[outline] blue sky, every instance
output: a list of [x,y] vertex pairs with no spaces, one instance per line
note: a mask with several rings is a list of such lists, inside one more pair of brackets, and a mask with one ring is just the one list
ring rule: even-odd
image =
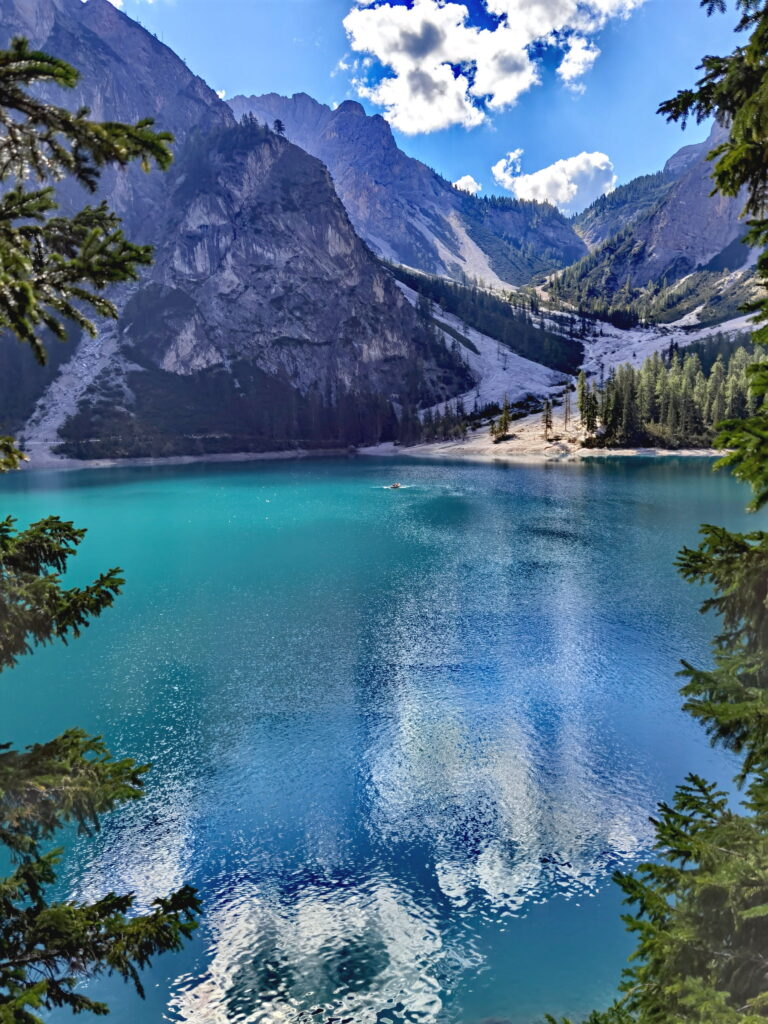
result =
[[733,14],[707,18],[695,0],[464,0],[464,6],[441,0],[122,0],[122,9],[158,35],[213,87],[226,93],[305,92],[330,105],[353,97],[371,113],[384,112],[394,126],[400,146],[453,181],[467,176],[483,186],[483,193],[516,194],[526,198],[548,198],[572,212],[614,183],[660,168],[676,147],[705,138],[707,128],[693,125],[684,133],[654,114],[659,102],[693,81],[702,54],[730,52],[735,43]]

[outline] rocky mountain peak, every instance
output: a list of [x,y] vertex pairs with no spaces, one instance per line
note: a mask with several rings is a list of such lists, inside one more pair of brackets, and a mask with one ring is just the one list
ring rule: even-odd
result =
[[671,156],[664,165],[664,172],[669,174],[680,175],[698,161],[705,157],[707,153],[721,142],[727,135],[726,130],[716,123],[713,123],[708,138],[702,142],[684,146]]
[[[340,445],[392,435],[396,403],[423,404],[446,399],[468,389],[474,380],[464,363],[418,315],[388,273],[354,231],[324,164],[262,124],[238,123],[231,109],[168,48],[106,0],[3,0],[2,34],[25,34],[33,45],[72,63],[82,74],[76,90],[49,90],[53,103],[89,107],[96,118],[130,121],[149,116],[175,136],[175,160],[169,173],[106,169],[99,192],[123,218],[129,237],[155,245],[155,263],[136,283],[122,287],[114,296],[121,311],[117,324],[103,324],[97,339],[72,339],[71,360],[31,377],[23,395],[14,400],[19,345],[0,337],[0,407],[10,430],[22,427],[31,448],[66,443],[68,453],[83,457],[284,447],[295,443]],[[291,121],[328,118],[332,113],[305,95],[295,96]],[[77,186],[64,181],[59,197],[65,211],[90,201]],[[365,119],[353,106],[338,114],[338,121]]]
[[365,110],[359,102],[351,100],[345,100],[336,108],[336,112],[340,115],[347,114],[351,114],[360,117],[367,117]]
[[346,101],[334,110],[302,94],[284,98],[273,93],[261,96],[236,96],[229,103],[237,118],[248,112],[270,124],[277,117],[285,123],[288,137],[327,165],[357,231],[377,253],[390,260],[428,272],[459,279],[476,278],[495,286],[527,283],[534,274],[570,263],[585,251],[585,246],[559,211],[536,204],[493,204],[459,192],[430,168],[400,150],[387,121],[379,115],[368,116],[359,102]]

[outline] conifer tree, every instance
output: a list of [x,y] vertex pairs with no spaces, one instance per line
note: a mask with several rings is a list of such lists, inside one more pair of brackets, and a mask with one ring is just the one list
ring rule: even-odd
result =
[[579,373],[577,380],[576,391],[577,410],[580,418],[584,421],[586,403],[587,389],[587,379],[585,371],[582,369]]
[[[744,534],[705,524],[699,548],[682,550],[678,564],[685,579],[707,586],[710,594],[701,609],[719,615],[721,628],[712,645],[712,667],[702,668],[683,662],[685,709],[703,725],[712,741],[735,753],[741,763],[736,781],[743,791],[740,806],[704,779],[691,774],[669,804],[662,804],[656,819],[656,859],[618,879],[635,914],[625,917],[638,942],[633,962],[625,974],[623,1003],[606,1014],[592,1014],[591,1024],[616,1024],[625,1020],[645,1024],[758,1024],[768,1018],[768,617],[768,532],[757,530]],[[727,57],[705,57],[699,82],[659,108],[672,120],[715,116],[729,128],[729,138],[713,151],[715,189],[726,196],[747,192],[748,243],[763,250],[756,267],[760,284],[768,287],[768,102],[768,4],[763,0],[737,0],[741,31],[750,36]],[[758,359],[749,368],[750,393],[756,404],[753,416],[724,424],[719,441],[732,451],[722,462],[753,489],[752,509],[768,504],[768,363]],[[763,298],[756,309],[760,328],[753,339],[758,345],[768,345],[768,299]],[[703,0],[708,13],[725,10],[725,0]]]
[[542,415],[542,422],[544,433],[544,438],[548,441],[552,430],[553,422],[553,418],[552,405],[551,401],[547,398],[544,403]]
[[[142,991],[139,972],[157,953],[178,949],[194,928],[199,902],[190,887],[157,898],[149,912],[136,915],[133,894],[107,894],[92,902],[49,899],[62,852],[45,846],[66,825],[88,832],[98,827],[100,815],[141,796],[146,768],[128,759],[114,760],[100,739],[72,728],[59,737],[21,752],[7,743],[0,744],[0,857],[12,873],[0,880],[0,1020],[5,1024],[40,1024],[42,1013],[57,1007],[104,1014],[108,1008],[78,990],[81,981],[106,973],[119,975]],[[54,183],[65,176],[94,191],[102,167],[140,161],[148,171],[152,162],[163,168],[170,163],[169,134],[154,131],[148,119],[133,125],[90,121],[87,109],[74,113],[39,100],[38,85],[74,88],[78,75],[72,67],[17,40],[0,57],[0,327],[30,347],[38,362],[45,362],[44,334],[64,340],[68,322],[93,334],[96,329],[87,312],[113,318],[117,310],[103,292],[109,284],[134,278],[151,257],[149,248],[132,244],[123,236],[118,219],[103,202],[65,218],[57,213]],[[74,638],[113,603],[123,584],[120,569],[109,569],[86,587],[66,587],[61,578],[86,532],[51,516],[21,531],[10,517],[0,521],[0,673],[38,646]],[[24,457],[11,438],[2,438],[0,470],[14,469]]]
[[502,407],[498,423],[498,436],[501,441],[507,438],[509,431],[511,410],[509,400],[506,393],[503,398]]
[[593,383],[587,387],[584,399],[584,409],[582,413],[582,423],[583,427],[588,434],[592,434],[597,430],[598,410],[598,397],[596,389],[596,385]]
[[572,401],[570,387],[567,387],[564,392],[563,397],[563,413],[564,431],[567,432],[569,428],[571,419],[571,405]]

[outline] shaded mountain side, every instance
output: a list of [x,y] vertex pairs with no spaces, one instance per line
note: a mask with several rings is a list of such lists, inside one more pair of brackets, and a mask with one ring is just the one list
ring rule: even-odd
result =
[[0,333],[0,435],[15,435],[32,414],[43,390],[57,377],[60,368],[71,356],[77,336],[66,343],[50,338],[47,345],[48,353],[48,363],[42,367],[37,363],[29,346],[21,343],[13,336],[7,333]]
[[472,387],[472,375],[405,300],[394,281],[355,234],[324,165],[294,145],[255,123],[242,123],[191,140],[168,177],[169,197],[154,266],[123,308],[119,357],[82,393],[77,412],[62,426],[63,453],[76,456],[168,454],[279,448],[299,443],[322,447],[374,442],[394,435],[394,407],[430,405]]
[[[105,0],[1,0],[5,38],[18,34],[78,67],[82,78],[75,91],[51,90],[47,99],[70,106],[88,105],[96,118],[132,121],[149,115],[176,136],[176,160],[170,174],[145,174],[136,168],[106,172],[99,192],[123,217],[130,237],[155,244],[157,262],[137,286],[122,287],[116,295],[122,313],[117,326],[104,325],[97,345],[83,337],[64,365],[37,372],[30,359],[19,394],[3,408],[4,420],[15,427],[26,416],[23,434],[31,446],[64,443],[79,455],[123,455],[198,450],[201,444],[220,450],[311,443],[349,443],[394,429],[394,412],[404,404],[430,404],[467,389],[473,381],[465,365],[408,305],[392,278],[355,234],[324,166],[295,146],[254,125],[239,126],[228,107],[171,50]],[[13,347],[0,342],[0,379],[16,379],[20,354]],[[64,209],[75,209],[89,200],[82,190],[65,185],[60,192]]]
[[[179,57],[168,47],[106,0],[0,0],[0,46],[5,46],[13,36],[25,36],[33,46],[71,63],[80,73],[79,83],[72,91],[49,86],[38,90],[47,101],[73,109],[86,106],[96,120],[118,119],[131,122],[146,117],[155,118],[156,128],[173,132],[177,151],[193,130],[234,123],[230,109],[205,82],[190,71]],[[96,197],[105,199],[122,218],[131,237],[141,242],[154,242],[157,232],[156,204],[163,202],[165,187],[162,174],[146,173],[135,165],[125,169],[105,168]],[[73,210],[94,199],[82,188],[62,183],[58,189],[63,208]]]
[[[36,92],[49,102],[70,108],[89,107],[94,118],[134,121],[147,116],[155,118],[158,128],[171,131],[180,147],[189,133],[202,126],[234,123],[230,110],[202,80],[193,74],[171,50],[105,0],[0,0],[0,47],[5,47],[14,36],[24,36],[34,48],[48,52],[74,65],[81,75],[74,90],[40,86]],[[130,239],[142,242],[156,242],[158,221],[153,212],[164,203],[165,189],[163,174],[147,174],[135,166],[124,169],[105,168],[95,196],[69,181],[57,185],[57,197],[64,212],[69,213],[104,198],[123,219]],[[17,431],[33,412],[36,403],[78,345],[80,335],[73,327],[67,344],[51,343],[48,347],[48,365],[40,369],[28,348],[9,336],[0,336],[0,431]]]
[[237,96],[228,102],[237,118],[249,113],[271,125],[276,118],[284,121],[289,139],[326,163],[357,231],[378,254],[391,261],[458,280],[478,279],[490,284],[525,284],[535,275],[570,264],[587,250],[562,213],[550,205],[507,199],[482,199],[458,190],[427,166],[399,150],[388,123],[379,115],[367,116],[359,102],[345,101],[335,111],[302,93],[286,98],[273,93],[262,96]]
[[[603,230],[626,219],[624,225],[575,264],[553,278],[548,285],[552,295],[570,304],[601,316],[629,315],[629,319],[654,318],[665,312],[671,319],[686,312],[677,302],[677,283],[694,275],[701,305],[717,292],[729,274],[749,278],[750,252],[740,241],[745,230],[740,218],[744,197],[713,196],[709,152],[723,139],[725,130],[716,124],[705,143],[685,148],[668,161],[662,176],[646,176],[607,197],[608,203],[594,205],[581,216],[581,229],[597,239]],[[670,185],[668,179],[670,174],[676,175]]]

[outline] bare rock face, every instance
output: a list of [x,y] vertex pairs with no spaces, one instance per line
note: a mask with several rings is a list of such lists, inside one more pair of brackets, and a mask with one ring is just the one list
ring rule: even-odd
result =
[[713,196],[712,165],[707,156],[726,136],[725,129],[716,124],[705,142],[683,148],[670,158],[662,172],[632,181],[599,200],[575,219],[575,224],[592,247],[591,253],[564,273],[560,295],[580,302],[585,296],[609,306],[617,293],[668,286],[698,271],[723,275],[742,269],[748,274],[750,251],[740,242],[746,230],[741,217],[745,197]]
[[273,94],[233,98],[229,103],[237,119],[249,113],[271,125],[276,118],[284,121],[289,139],[327,164],[339,194],[359,234],[384,258],[428,272],[459,279],[478,278],[490,284],[524,284],[534,275],[574,262],[587,250],[566,219],[553,206],[507,199],[482,199],[457,190],[427,166],[403,153],[397,146],[388,123],[379,115],[367,116],[360,104],[348,100],[334,110],[301,93],[288,98]]
[[[425,326],[369,249],[356,235],[321,162],[255,124],[238,125],[230,109],[164,45],[105,0],[2,0],[4,40],[18,34],[78,67],[82,75],[76,91],[50,90],[52,102],[89,106],[96,118],[130,121],[149,116],[175,136],[176,158],[171,172],[146,174],[137,168],[106,173],[99,191],[122,216],[130,237],[156,245],[156,263],[137,286],[124,287],[117,296],[122,312],[117,326],[105,325],[101,347],[82,341],[54,379],[42,373],[39,392],[25,391],[26,410],[16,403],[16,415],[29,418],[23,433],[30,446],[63,443],[66,453],[82,457],[260,449],[296,445],[341,445],[393,435],[395,410],[403,405],[435,402],[466,390],[473,382],[464,364]],[[90,200],[80,189],[70,185],[61,191],[62,206],[73,209]],[[0,371],[16,349],[0,338]]]
[[745,227],[739,218],[745,201],[739,197],[712,196],[713,184],[711,176],[712,164],[706,158],[707,154],[727,136],[726,130],[715,124],[708,140],[697,146],[687,147],[671,159],[672,166],[679,166],[682,156],[683,172],[670,192],[646,220],[637,224],[636,238],[644,245],[644,258],[633,270],[630,282],[631,286],[642,286],[651,281],[666,279],[671,282],[705,265],[714,257],[745,233]]
[[[194,75],[170,49],[106,0],[0,0],[0,46],[6,46],[13,36],[25,36],[33,46],[69,62],[80,71],[80,79],[73,91],[49,87],[42,91],[47,101],[72,108],[86,106],[96,120],[118,119],[131,122],[148,117],[154,118],[157,128],[173,133],[178,150],[192,130],[234,122],[230,110],[200,77]],[[122,170],[106,169],[98,192],[124,219],[132,237],[139,241],[154,241],[156,223],[155,210],[163,195],[163,175],[144,173],[138,166]],[[64,186],[60,191],[63,205],[75,209],[91,199],[80,187]]]
[[252,360],[263,370],[289,381],[303,395],[316,388],[324,395],[340,391],[395,394],[402,389],[404,373],[419,359],[427,361],[426,336],[416,314],[388,272],[381,267],[355,233],[324,165],[291,143],[252,123],[225,128],[192,142],[171,175],[167,217],[162,231],[167,240],[157,249],[156,264],[127,307],[123,327],[126,352],[165,371],[182,375],[240,360]]
[[709,151],[722,136],[715,125],[708,139],[700,143],[683,146],[670,157],[666,162],[663,169],[665,173],[672,174],[678,176],[685,172],[690,166],[705,157]]

